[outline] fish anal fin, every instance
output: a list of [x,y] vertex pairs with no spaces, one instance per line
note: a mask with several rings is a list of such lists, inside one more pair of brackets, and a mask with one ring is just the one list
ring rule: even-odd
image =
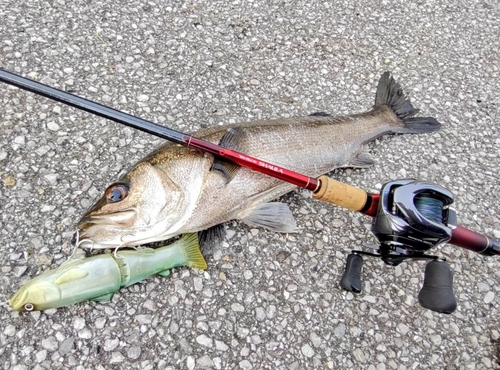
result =
[[299,232],[294,217],[287,204],[279,202],[271,202],[258,205],[241,221],[250,226],[261,227],[277,232],[286,233]]
[[198,233],[194,233],[183,236],[184,242],[183,250],[185,258],[185,262],[184,265],[189,267],[203,270],[207,270],[207,264],[200,250],[199,242],[198,237]]
[[371,166],[375,164],[376,162],[372,156],[368,151],[361,151],[351,160],[347,167],[362,168],[366,168]]
[[113,292],[106,294],[92,299],[95,301],[101,302],[106,301],[110,301],[114,295],[114,292]]

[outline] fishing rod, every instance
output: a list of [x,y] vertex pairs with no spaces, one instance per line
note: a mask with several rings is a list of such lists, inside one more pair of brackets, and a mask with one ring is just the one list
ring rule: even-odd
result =
[[362,190],[326,177],[314,178],[289,170],[279,166],[189,135],[128,114],[32,80],[4,70],[0,68],[0,81],[59,102],[127,126],[188,147],[200,150],[231,161],[241,166],[260,172],[306,189],[313,191],[315,198],[329,202],[352,210],[361,212],[370,216],[374,216],[376,212],[376,201],[374,202],[372,196]]
[[431,260],[426,267],[424,285],[419,295],[420,305],[435,311],[449,313],[455,309],[456,303],[452,289],[452,271],[443,258],[426,255],[424,251],[446,242],[487,256],[500,255],[500,242],[481,234],[458,225],[455,212],[450,206],[453,202],[453,194],[448,190],[436,184],[412,180],[399,180],[390,182],[384,185],[379,194],[372,194],[361,189],[324,176],[313,178],[262,160],[122,112],[100,104],[0,69],[0,81],[79,109],[179,144],[221,157],[242,166],[312,191],[315,199],[325,201],[373,217],[372,231],[381,244],[372,247],[375,252],[353,251],[348,257],[345,273],[341,280],[341,285],[344,289],[355,292],[361,292],[361,276],[362,254],[380,258],[387,264],[395,266],[406,260],[415,259]]

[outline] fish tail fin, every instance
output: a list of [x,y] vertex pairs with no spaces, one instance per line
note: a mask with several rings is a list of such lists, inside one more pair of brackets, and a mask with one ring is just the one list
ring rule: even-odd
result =
[[189,267],[203,270],[207,270],[207,264],[200,250],[199,242],[197,233],[193,233],[191,234],[187,234],[182,237],[183,245],[183,250],[185,257],[185,265]]
[[416,134],[434,132],[440,129],[441,125],[435,118],[429,117],[414,117],[419,111],[418,109],[414,108],[410,101],[405,95],[401,87],[390,74],[389,72],[384,72],[381,77],[378,84],[375,101],[375,107],[379,107],[386,104],[398,117],[402,122],[402,127],[393,129],[395,133],[414,133]]

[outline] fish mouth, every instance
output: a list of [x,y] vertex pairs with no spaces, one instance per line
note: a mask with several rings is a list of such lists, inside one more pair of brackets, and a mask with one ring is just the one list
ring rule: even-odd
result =
[[90,214],[90,215],[85,216],[79,221],[78,226],[79,229],[85,229],[95,225],[105,225],[109,226],[116,225],[120,225],[128,222],[136,216],[137,212],[135,209],[127,209],[129,210],[118,211],[114,212],[95,215]]
[[22,288],[8,301],[13,310],[18,311],[23,311],[25,310],[25,306],[29,305],[29,304],[25,302],[28,296],[28,293],[26,289]]
[[137,211],[134,207],[130,209],[107,213],[89,214],[83,217],[79,222],[77,226],[77,232],[75,233],[71,242],[73,246],[91,249],[97,249],[118,248],[123,247],[125,243],[121,241],[119,236],[125,231],[133,227],[137,215]]

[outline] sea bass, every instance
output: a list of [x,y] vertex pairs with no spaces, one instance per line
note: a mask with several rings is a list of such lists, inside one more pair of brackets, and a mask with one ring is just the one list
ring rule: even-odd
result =
[[[118,248],[143,244],[167,239],[180,234],[191,233],[207,229],[230,220],[240,220],[251,226],[261,226],[279,232],[297,232],[295,220],[286,204],[271,201],[293,190],[295,186],[265,175],[224,161],[209,154],[175,144],[167,143],[134,166],[131,171],[107,188],[103,196],[84,216],[78,224],[81,240],[80,245],[95,248]],[[249,155],[311,177],[317,177],[340,167],[366,167],[374,163],[362,148],[364,144],[384,134],[427,133],[438,130],[441,124],[431,117],[414,117],[418,112],[405,96],[399,84],[386,72],[379,79],[374,106],[369,112],[347,116],[333,116],[323,113],[297,118],[262,120],[239,124],[209,128],[195,132],[194,136]]]
[[90,257],[74,258],[67,261],[57,268],[45,272],[29,281],[18,290],[9,302],[13,310],[20,311],[44,310],[73,304],[88,300],[105,301],[111,299],[115,292],[124,287],[129,286],[152,275],[168,276],[172,268],[186,266],[205,270],[207,266],[198,244],[198,235],[195,233],[186,235],[170,245],[154,249],[146,248],[135,250],[118,251],[115,253],[101,254]]

